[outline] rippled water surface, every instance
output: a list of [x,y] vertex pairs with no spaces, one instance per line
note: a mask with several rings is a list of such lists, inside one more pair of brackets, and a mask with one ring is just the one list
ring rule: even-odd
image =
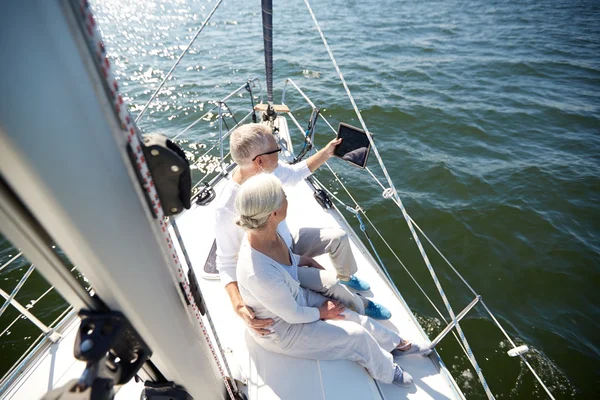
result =
[[[595,398],[600,384],[600,211],[600,4],[596,1],[380,1],[314,0],[312,6],[369,128],[375,135],[375,140],[408,212],[483,298],[515,340],[533,348],[527,357],[557,398]],[[265,89],[259,1],[225,1],[139,124],[146,131],[160,130],[173,137],[248,78],[259,76]],[[92,3],[123,92],[134,114],[138,113],[215,3],[204,0],[150,1],[103,0]],[[293,78],[336,127],[339,121],[359,125],[303,2],[289,0],[274,5],[274,88],[278,103],[285,78]],[[544,398],[543,392],[520,362],[505,355],[510,346],[482,309],[468,315],[462,325],[493,392],[500,398]],[[440,309],[444,308],[401,214],[364,171],[356,170],[344,175],[345,183]],[[375,241],[395,282],[430,334],[436,335],[444,324],[381,241]],[[469,398],[484,397],[476,376],[454,341],[449,337],[441,344],[441,355]],[[425,247],[455,310],[459,310],[474,298],[430,246]],[[186,135],[187,144],[198,141],[203,145],[189,148],[190,153],[201,154],[201,147],[215,143],[216,127],[214,115]],[[5,362],[31,335],[25,327],[0,344]],[[310,112],[299,96],[289,91],[285,102],[300,110],[294,114],[304,127]],[[14,269],[0,276],[0,287],[10,291],[16,278]],[[318,123],[317,145],[323,145],[332,134],[323,122]],[[240,110],[249,103],[247,95],[231,103]],[[13,253],[4,242],[0,265]],[[331,163],[337,172],[348,170],[339,160]],[[373,156],[369,162],[377,176],[382,176]],[[322,180],[332,182],[331,175],[320,171]],[[193,172],[198,180],[205,166]],[[25,292],[23,302],[36,296]]]

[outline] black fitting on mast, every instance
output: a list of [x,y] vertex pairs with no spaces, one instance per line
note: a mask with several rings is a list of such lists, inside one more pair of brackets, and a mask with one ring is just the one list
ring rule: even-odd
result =
[[273,123],[276,119],[278,114],[277,113],[274,108],[271,102],[268,103],[267,109],[262,115],[263,122],[264,121]]

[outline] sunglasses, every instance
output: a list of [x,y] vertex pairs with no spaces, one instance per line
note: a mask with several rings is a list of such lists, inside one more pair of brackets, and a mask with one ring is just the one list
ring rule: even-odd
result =
[[279,147],[275,150],[274,150],[267,152],[256,155],[252,160],[253,161],[255,161],[257,157],[265,155],[268,155],[277,153],[281,152],[282,149]]

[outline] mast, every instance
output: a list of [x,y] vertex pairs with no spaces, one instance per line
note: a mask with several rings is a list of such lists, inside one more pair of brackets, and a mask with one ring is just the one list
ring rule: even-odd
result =
[[272,18],[273,14],[272,7],[272,0],[262,0],[262,13],[263,31],[264,47],[265,65],[267,89],[267,96],[269,105],[273,106],[273,91],[272,87],[273,75],[273,31]]
[[[3,83],[0,105],[0,174],[21,204],[86,277],[105,304],[112,310],[122,312],[153,351],[152,361],[166,378],[184,386],[195,399],[223,399],[222,384],[208,345],[198,333],[196,323],[187,312],[173,272],[168,266],[173,261],[162,236],[161,228],[149,209],[127,152],[127,142],[103,81],[67,1],[38,0],[24,3],[15,1],[0,12],[0,73]],[[68,293],[57,279],[61,279],[48,263],[40,263],[40,272],[68,299],[74,298],[74,293]],[[29,238],[7,233],[9,240],[27,251]]]

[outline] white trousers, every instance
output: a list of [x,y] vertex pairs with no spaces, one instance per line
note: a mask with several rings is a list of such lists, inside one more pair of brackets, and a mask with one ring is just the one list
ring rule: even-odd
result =
[[302,287],[306,288],[330,298],[340,301],[345,306],[355,311],[360,314],[365,314],[365,306],[363,298],[352,292],[345,286],[340,284],[334,272],[310,267],[298,267],[298,279]]
[[308,228],[300,228],[299,231],[291,232],[293,237],[293,244],[292,249],[294,254],[303,255],[314,257],[328,253],[339,278],[346,279],[357,272],[358,268],[351,249],[348,237],[345,231],[339,228]]
[[[400,343],[401,339],[399,335],[383,326],[370,318],[358,314],[350,310],[345,310],[343,314],[347,317],[343,320],[327,320],[304,324],[290,324],[282,320],[278,321],[273,327],[274,333],[264,336],[253,335],[259,344],[267,350],[295,357],[320,360],[333,360],[346,359],[356,362],[365,368],[373,378],[384,383],[391,383],[394,375],[393,358],[390,352]],[[303,289],[308,305],[312,307],[318,307],[327,299],[323,296],[310,290]]]

